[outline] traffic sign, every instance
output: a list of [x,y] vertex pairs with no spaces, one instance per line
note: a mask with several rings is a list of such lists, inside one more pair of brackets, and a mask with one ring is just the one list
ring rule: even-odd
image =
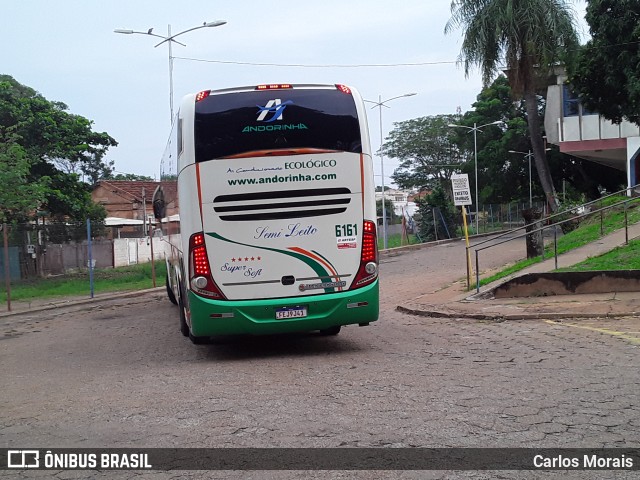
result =
[[455,206],[461,206],[470,205],[473,203],[472,200],[468,177],[468,174],[453,174],[451,177],[453,196]]

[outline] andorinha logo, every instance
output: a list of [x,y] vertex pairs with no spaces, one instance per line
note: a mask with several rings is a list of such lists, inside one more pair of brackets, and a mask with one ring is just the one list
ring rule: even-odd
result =
[[303,122],[298,124],[283,124],[267,125],[249,126],[245,126],[242,131],[243,133],[256,132],[267,132],[280,131],[303,130],[307,130],[308,128]]
[[[287,105],[293,104],[294,101],[288,100],[283,103],[280,99],[273,99],[268,101],[264,107],[258,105],[258,116],[257,121],[261,122],[270,123],[274,122],[277,120],[283,120],[283,113]],[[269,113],[273,114],[269,119],[265,119]]]
[[263,124],[255,126],[244,126],[242,133],[270,132],[279,131],[306,130],[309,128],[303,123],[277,124],[273,122],[284,120],[284,111],[288,105],[292,105],[294,102],[290,100],[284,101],[278,98],[269,100],[264,106],[257,105],[258,109],[257,121]]

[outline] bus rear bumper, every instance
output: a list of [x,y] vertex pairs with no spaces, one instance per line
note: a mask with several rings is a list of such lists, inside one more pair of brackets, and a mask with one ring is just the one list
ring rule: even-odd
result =
[[[379,283],[377,279],[373,284],[356,290],[312,296],[303,296],[290,299],[271,299],[236,301],[219,301],[202,298],[190,291],[189,296],[192,335],[198,337],[222,335],[239,335],[246,334],[257,335],[321,330],[340,325],[365,324],[378,320],[379,311]],[[276,319],[276,310],[286,307],[306,307],[307,316],[303,318]]]

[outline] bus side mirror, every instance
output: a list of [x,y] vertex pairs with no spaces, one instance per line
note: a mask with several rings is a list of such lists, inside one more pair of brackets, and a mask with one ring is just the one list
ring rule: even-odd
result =
[[166,217],[166,206],[164,198],[164,193],[161,187],[159,185],[154,192],[152,199],[152,201],[154,216],[157,220],[161,220],[162,218]]

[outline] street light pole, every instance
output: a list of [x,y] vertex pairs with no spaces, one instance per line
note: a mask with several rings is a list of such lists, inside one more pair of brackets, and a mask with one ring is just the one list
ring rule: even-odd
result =
[[478,161],[477,154],[478,156],[477,141],[477,134],[478,128],[476,123],[474,122],[473,132],[474,138],[474,165],[475,187],[475,216],[476,230],[476,234],[479,234],[479,208],[478,179]]
[[475,121],[473,127],[462,125],[452,124],[448,124],[448,127],[455,128],[464,128],[474,133],[474,162],[475,184],[475,212],[476,234],[479,233],[479,207],[478,184],[478,160],[477,153],[478,155],[477,142],[477,133],[478,131],[482,132],[481,128],[492,125],[496,125],[504,123],[502,120],[496,121],[478,126]]
[[532,153],[530,149],[526,155],[527,160],[528,158],[528,165],[529,185],[529,208],[532,208],[532,176],[531,163]]
[[529,208],[532,208],[532,177],[531,162],[531,158],[533,155],[531,151],[525,152],[518,151],[512,150],[507,151],[510,153],[515,153],[524,155],[526,159],[527,157],[528,163],[529,188]]
[[159,46],[166,42],[168,46],[169,74],[169,85],[170,117],[171,115],[170,122],[173,122],[174,111],[173,102],[173,66],[172,43],[176,43],[183,46],[187,45],[174,39],[175,38],[188,32],[202,28],[222,26],[228,22],[219,20],[212,22],[205,22],[201,25],[184,30],[174,35],[171,34],[171,24],[168,25],[168,35],[165,36],[152,33],[153,28],[148,29],[148,31],[136,31],[128,29],[115,29],[113,33],[128,34],[140,34],[154,36],[162,39],[162,41],[155,45],[154,48]]
[[381,175],[382,201],[383,230],[383,248],[388,249],[387,224],[385,194],[385,187],[384,166],[382,150],[383,138],[382,107],[390,108],[385,104],[391,101],[400,98],[417,95],[417,93],[413,92],[390,98],[383,101],[380,94],[378,101],[364,100],[366,102],[375,104],[370,108],[379,108],[380,147],[379,156],[380,154]]
[[[174,106],[173,82],[173,66],[172,45],[173,41],[168,41],[169,69],[169,86],[170,96],[169,100],[170,104],[170,121],[173,122],[174,111],[173,104]],[[171,26],[172,25],[168,24],[168,38],[171,38]]]
[[[527,158],[528,162],[529,187],[529,208],[532,208],[532,175],[531,160],[534,154],[530,149],[528,152],[523,152],[519,151],[509,150],[508,153],[515,153],[524,155]],[[552,149],[548,148],[544,151],[549,151]]]

